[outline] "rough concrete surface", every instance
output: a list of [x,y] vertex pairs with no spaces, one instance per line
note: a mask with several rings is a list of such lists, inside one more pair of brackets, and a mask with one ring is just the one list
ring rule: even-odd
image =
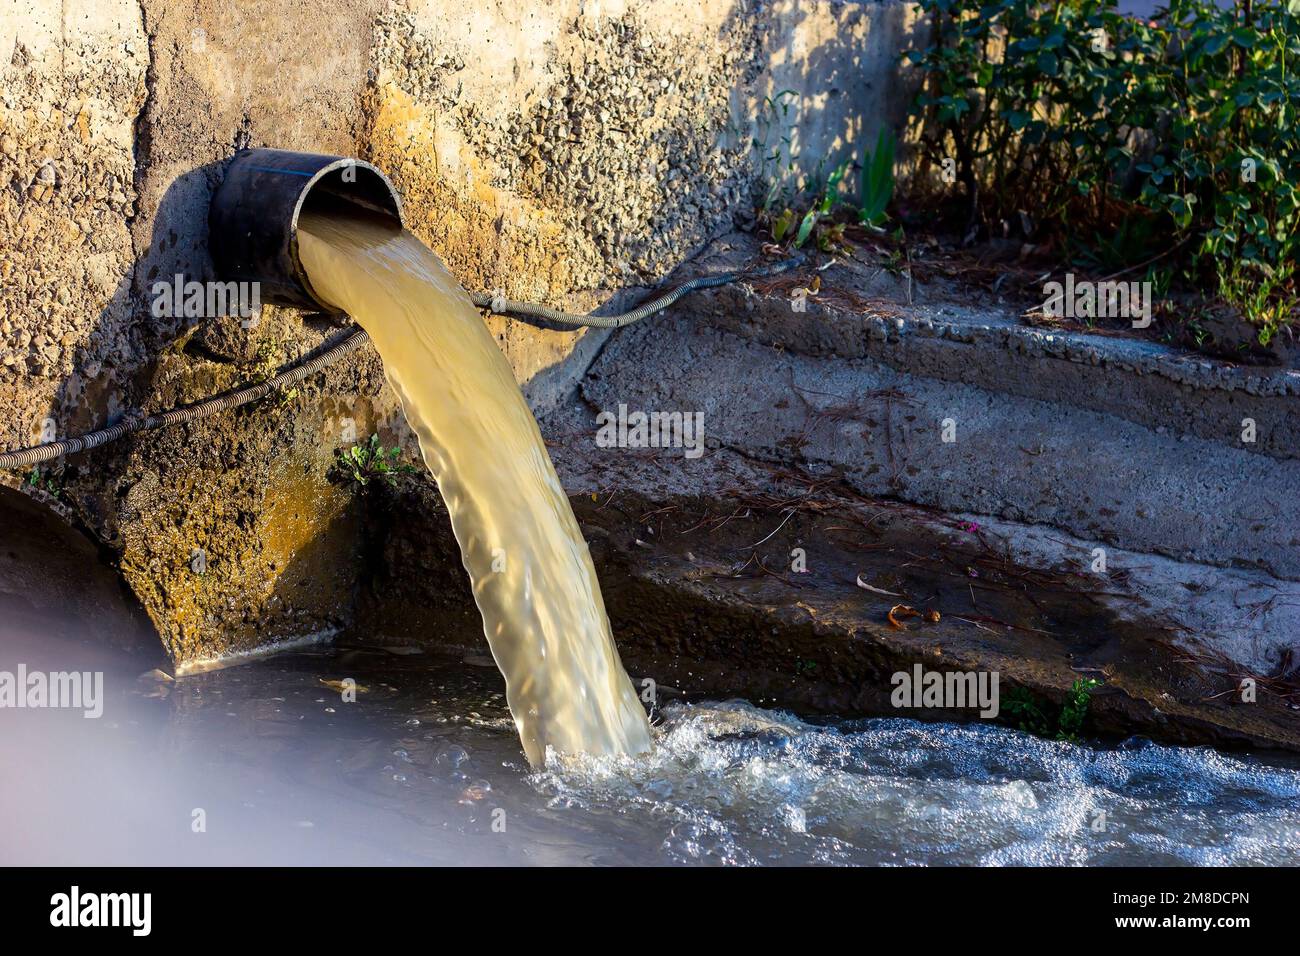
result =
[[583,395],[598,409],[653,409],[701,411],[712,440],[766,460],[800,464],[816,474],[836,473],[867,494],[893,496],[950,511],[971,511],[1030,523],[1044,523],[1115,546],[1211,563],[1260,568],[1293,580],[1300,577],[1300,462],[1273,459],[1186,435],[1160,434],[1115,416],[901,372],[875,361],[817,358],[776,350],[686,317],[629,329],[604,350],[583,384]]
[[[1285,646],[1262,639],[1221,643],[1252,609],[1201,606],[1189,615],[1177,600],[1185,582],[1240,598],[1263,577],[1202,567],[1190,582],[1173,567],[1150,569],[1150,556],[1115,551],[1106,572],[1092,572],[1083,542],[1062,540],[1048,530],[989,523],[857,494],[843,483],[756,461],[722,447],[690,461],[677,450],[598,449],[591,412],[573,407],[546,421],[547,438],[595,561],[623,661],[637,680],[652,679],[661,698],[736,696],[801,712],[862,715],[898,714],[888,701],[891,675],[920,664],[929,669],[998,671],[1006,694],[1016,688],[1058,707],[1077,679],[1096,679],[1087,733],[1111,738],[1139,733],[1161,741],[1300,750],[1295,697],[1263,688],[1256,703],[1244,706],[1231,697],[1240,674],[1272,675],[1285,663]],[[368,640],[400,645],[436,630],[440,647],[462,648],[468,661],[482,658],[482,629],[467,581],[446,569],[457,553],[429,480],[416,476],[374,490],[372,511],[384,525],[361,583],[358,634]],[[1294,623],[1295,585],[1275,592],[1280,600],[1263,632]],[[937,622],[914,617],[894,628],[887,616],[895,603],[940,613]],[[975,719],[972,710],[926,711],[924,719]]]
[[[745,212],[762,161],[751,143],[759,128],[840,162],[906,101],[894,68],[898,36],[913,20],[903,4],[750,3],[740,0],[475,4],[452,0],[224,4],[201,0],[2,1],[0,12],[0,448],[21,447],[207,396],[313,351],[333,329],[270,306],[251,330],[230,319],[169,320],[150,315],[151,288],[156,281],[215,278],[207,252],[207,203],[233,150],[249,144],[363,157],[383,167],[403,194],[411,228],[433,245],[464,284],[581,309],[625,303]],[[325,477],[347,422],[414,450],[412,439],[369,351],[278,403],[73,457],[35,475],[94,536],[106,543],[177,661],[335,627],[351,605],[357,539],[348,494]],[[492,319],[498,339],[535,405],[552,406],[569,394],[604,336],[544,330]],[[790,87],[806,95],[778,117],[763,114],[765,98]],[[201,573],[192,569],[198,551],[213,558]]]
[[[1020,314],[995,296],[948,281],[908,281],[881,261],[820,256],[805,269],[768,284],[739,284],[705,291],[691,298],[690,312],[697,320],[771,346],[810,356],[875,360],[896,370],[1022,397],[1062,403],[1131,421],[1162,433],[1201,437],[1244,451],[1280,458],[1300,458],[1300,368],[1236,365],[1135,336],[1039,328],[1026,324]],[[743,268],[759,256],[759,243],[749,235],[737,233],[716,239],[690,266],[691,275]],[[793,292],[807,287],[813,268],[820,280],[819,293],[803,297],[803,312],[793,309]],[[1243,437],[1246,420],[1254,424],[1247,441]]]
[[[1258,711],[1213,702],[1241,671],[1285,682],[1296,628],[1296,381],[1286,375],[1191,360],[1155,346],[1026,330],[997,310],[835,264],[805,314],[788,310],[790,288],[735,288],[692,300],[690,307],[619,334],[556,332],[488,319],[532,404],[549,415],[544,431],[590,538],[619,637],[632,668],[689,693],[740,693],[811,709],[878,712],[886,673],[917,659],[1003,668],[1011,681],[1057,703],[1082,672],[1105,677],[1098,729],[1188,740],[1295,747],[1291,698],[1276,692]],[[458,0],[368,0],[355,4],[0,0],[0,446],[18,447],[209,396],[314,352],[337,329],[323,318],[268,306],[250,328],[233,318],[155,319],[149,305],[154,281],[211,278],[206,207],[232,151],[247,144],[360,156],[385,169],[403,196],[411,228],[434,247],[465,286],[577,309],[620,309],[719,238],[691,272],[752,259],[756,243],[732,233],[750,217],[755,183],[833,167],[900,118],[910,87],[895,58],[917,27],[915,9],[903,3],[700,0],[471,4]],[[0,566],[0,590],[46,601],[79,566],[110,564],[131,593],[97,590],[85,613],[146,614],[177,666],[329,633],[480,647],[481,631],[435,489],[423,475],[361,491],[332,469],[334,450],[375,433],[413,458],[416,444],[369,348],[290,392],[228,415],[135,437],[5,481],[29,497],[0,501],[0,519],[45,541],[51,519],[94,541],[47,575],[30,550]],[[623,401],[643,410],[703,411],[712,448],[699,460],[615,449],[593,454],[591,413]],[[852,576],[870,572],[871,584],[941,606],[943,622],[896,632]],[[794,584],[772,561],[808,543],[818,570]],[[1108,549],[1104,594],[1079,569],[1096,545]],[[1247,413],[1258,421],[1259,441],[1243,448],[1230,426]],[[953,419],[957,441],[941,441],[943,418]]]

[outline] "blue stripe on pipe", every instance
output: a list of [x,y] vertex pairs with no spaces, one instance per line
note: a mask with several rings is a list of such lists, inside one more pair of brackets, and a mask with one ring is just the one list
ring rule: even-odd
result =
[[271,173],[282,173],[308,177],[315,176],[314,172],[306,172],[294,170],[254,166],[249,168],[256,171],[261,171]]

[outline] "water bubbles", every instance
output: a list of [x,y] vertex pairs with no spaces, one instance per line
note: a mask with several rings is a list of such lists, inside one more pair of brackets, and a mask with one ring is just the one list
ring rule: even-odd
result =
[[665,778],[649,781],[645,786],[644,791],[647,796],[659,801],[665,801],[671,798],[674,793],[674,784],[672,780]]
[[663,848],[670,858],[683,862],[701,862],[716,865],[751,865],[756,861],[749,852],[736,844],[725,828],[712,821],[691,820],[673,825],[663,843]]
[[701,826],[693,822],[687,822],[673,826],[664,842],[664,847],[671,854],[681,855],[691,859],[697,859],[703,855],[705,849],[701,841],[705,832]]
[[725,704],[667,705],[652,754],[634,761],[587,757],[558,759],[530,778],[553,807],[619,817],[644,841],[643,829],[658,827],[663,854],[671,861],[731,864],[767,861],[786,863],[926,863],[1036,865],[1283,862],[1300,851],[1300,813],[1294,809],[1300,774],[1203,749],[1163,747],[1139,738],[1113,750],[1097,750],[1034,737],[1000,727],[875,719],[820,726],[734,700]]
[[454,744],[446,747],[439,752],[435,759],[435,766],[444,771],[457,771],[470,760],[469,755],[465,748]]

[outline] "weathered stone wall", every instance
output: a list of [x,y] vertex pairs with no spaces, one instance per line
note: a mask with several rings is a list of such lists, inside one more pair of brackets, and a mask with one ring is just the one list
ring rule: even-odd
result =
[[134,258],[131,231],[136,218],[136,117],[145,98],[149,53],[138,6],[129,2],[90,3],[69,22],[67,10],[52,0],[8,0],[0,17],[0,295],[0,409],[5,446],[37,442],[52,416],[64,432],[91,425],[95,417],[122,411],[123,378],[143,359],[131,330],[129,284]]
[[[268,307],[252,329],[233,319],[156,319],[149,310],[151,285],[181,272],[188,280],[213,278],[206,248],[206,208],[226,158],[240,145],[258,145],[362,156],[385,168],[404,195],[412,228],[434,246],[465,285],[587,309],[654,281],[748,211],[761,147],[788,137],[805,168],[842,161],[903,108],[896,54],[913,15],[903,4],[726,0],[474,4],[461,0],[217,3],[207,0],[0,0],[0,447],[19,447],[207,396],[307,353],[334,330],[326,323]],[[189,660],[345,626],[352,612],[365,537],[353,491],[329,476],[345,422],[414,448],[374,354],[366,352],[276,401],[163,433],[138,436],[46,469],[37,481],[110,548],[175,659]],[[545,406],[565,394],[600,345],[600,334],[550,332],[492,320],[503,348],[534,403]],[[772,111],[766,102],[788,88],[791,110]]]

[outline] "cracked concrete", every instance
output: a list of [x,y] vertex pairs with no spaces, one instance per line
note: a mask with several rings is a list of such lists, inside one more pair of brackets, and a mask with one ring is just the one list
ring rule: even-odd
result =
[[[906,284],[880,263],[828,260],[817,269],[824,293],[805,297],[803,312],[792,308],[791,290],[804,280],[792,273],[782,285],[757,294],[744,284],[705,291],[692,299],[690,311],[702,321],[751,340],[808,356],[872,360],[902,372],[1026,398],[1057,402],[1124,419],[1161,433],[1200,437],[1246,452],[1284,459],[1300,458],[1300,369],[1236,365],[1137,337],[1035,328],[1024,323],[1016,311],[991,297],[940,279]],[[741,233],[715,240],[691,267],[694,272],[720,272],[740,267],[758,255],[759,242]],[[1242,440],[1246,422],[1251,422],[1250,441]],[[847,295],[856,305],[841,304]]]
[[700,411],[711,439],[766,460],[799,464],[815,474],[836,473],[867,494],[892,496],[949,511],[972,511],[1022,522],[1051,524],[1078,536],[1130,549],[1225,566],[1254,567],[1291,580],[1300,579],[1300,461],[1278,460],[1189,435],[1161,434],[1117,416],[899,371],[871,359],[818,358],[776,349],[699,322],[693,314],[629,329],[606,347],[583,383],[583,394],[595,407]]
[[[1219,642],[1255,613],[1225,598],[1261,585],[1263,574],[1196,567],[1191,579],[1172,561],[1153,568],[1150,556],[1113,550],[1107,570],[1093,571],[1083,541],[1061,539],[1058,532],[934,512],[896,501],[863,497],[836,480],[820,480],[719,447],[692,461],[677,450],[597,449],[592,411],[576,407],[549,416],[544,431],[595,561],[623,661],[633,675],[652,678],[665,695],[716,699],[734,696],[803,713],[891,715],[890,676],[919,663],[930,669],[998,671],[1006,692],[1015,686],[1059,706],[1076,680],[1091,676],[1103,685],[1092,697],[1088,734],[1119,737],[1139,733],[1164,741],[1253,748],[1300,749],[1300,722],[1288,697],[1265,691],[1248,707],[1232,698],[1237,673],[1272,674],[1288,644],[1268,637],[1295,623],[1296,586],[1269,592],[1281,598],[1249,640]],[[446,570],[457,554],[430,482],[418,475],[374,491],[372,513],[381,526],[363,584],[357,635],[383,644],[422,643],[417,635],[437,631],[439,647],[481,656],[481,628],[466,581]],[[941,612],[939,620],[892,627],[886,614],[896,602]],[[970,720],[971,711],[926,711],[924,719]],[[1218,595],[1205,604],[1189,596],[1188,583]]]

